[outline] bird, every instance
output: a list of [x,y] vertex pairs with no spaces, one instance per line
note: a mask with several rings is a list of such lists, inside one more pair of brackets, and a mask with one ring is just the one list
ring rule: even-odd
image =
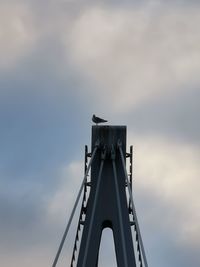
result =
[[100,123],[103,123],[108,121],[106,120],[105,120],[96,116],[94,115],[96,114],[93,114],[92,119],[93,122],[97,124],[96,125]]

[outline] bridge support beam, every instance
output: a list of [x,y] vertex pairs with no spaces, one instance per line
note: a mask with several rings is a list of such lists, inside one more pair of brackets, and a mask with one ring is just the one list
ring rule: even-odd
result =
[[91,168],[91,189],[87,204],[83,231],[78,258],[77,267],[98,267],[98,257],[101,238],[103,229],[107,227],[111,228],[113,232],[116,257],[118,267],[136,267],[135,257],[134,252],[129,215],[126,193],[126,188],[125,177],[118,147],[118,141],[120,140],[122,144],[122,148],[125,158],[126,154],[126,126],[92,126],[92,151],[94,150],[96,141],[100,140],[100,146],[92,163]]

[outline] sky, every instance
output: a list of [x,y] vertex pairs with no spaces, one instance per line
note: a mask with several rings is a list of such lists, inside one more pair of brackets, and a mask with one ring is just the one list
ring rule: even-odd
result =
[[[131,0],[118,1],[110,0],[42,0],[0,0],[0,201],[0,265],[4,267],[51,266],[83,177],[84,145],[90,145],[91,131],[91,117],[93,113],[108,119],[110,125],[127,125],[128,145],[134,145],[134,180],[133,189],[135,203],[149,267],[200,267],[200,198],[199,194],[200,182],[200,125],[198,120],[200,112],[200,1]],[[105,229],[100,255],[100,267],[116,267],[113,250],[112,233]],[[78,213],[76,214],[58,266],[69,266]]]

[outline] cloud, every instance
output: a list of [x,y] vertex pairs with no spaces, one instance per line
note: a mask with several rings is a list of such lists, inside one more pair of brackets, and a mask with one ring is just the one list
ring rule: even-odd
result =
[[[178,143],[166,140],[158,136],[146,137],[130,136],[131,143],[135,145],[134,168],[134,188],[136,204],[138,208],[138,214],[143,232],[144,239],[147,243],[146,249],[150,255],[153,249],[159,250],[160,243],[164,248],[166,244],[170,244],[183,255],[183,251],[189,251],[192,247],[195,251],[200,246],[199,239],[200,228],[199,227],[200,217],[198,213],[200,206],[198,189],[200,185],[199,176],[200,172],[199,163],[200,155],[198,149],[194,146],[190,144]],[[196,254],[191,266],[196,266],[200,263]],[[181,256],[176,256],[177,265],[181,265]],[[169,261],[165,258],[166,266],[169,266]],[[161,253],[167,253],[167,248]]]
[[[10,187],[6,189],[5,183],[1,179],[1,188],[0,197],[1,201],[0,208],[0,212],[2,219],[0,223],[0,229],[2,240],[6,241],[0,244],[1,250],[1,258],[5,267],[12,267],[15,263],[25,265],[33,266],[32,262],[35,257],[34,263],[38,266],[51,265],[61,238],[63,233],[76,197],[76,188],[78,193],[83,174],[83,164],[78,162],[72,162],[68,164],[59,166],[54,172],[53,176],[56,181],[54,184],[54,189],[50,189],[51,185],[47,184],[43,188],[41,176],[39,182],[36,176],[34,182],[27,178],[27,181],[19,180]],[[64,250],[61,256],[60,263],[67,261],[67,265],[71,259],[72,248],[74,241],[80,206],[77,211],[65,245]],[[49,174],[49,182],[52,183],[50,178]],[[40,176],[45,175],[44,172]]]
[[[85,143],[89,143],[88,131],[92,109],[109,119],[110,123],[128,122],[131,133],[131,142],[136,145],[135,186],[136,205],[147,252],[152,266],[164,266],[163,258],[167,266],[199,266],[198,252],[199,248],[199,219],[198,215],[199,161],[198,143],[199,137],[199,128],[196,117],[199,112],[199,29],[199,9],[194,5],[178,5],[173,3],[165,4],[161,1],[146,1],[122,4],[111,1],[105,3],[86,1],[25,1],[0,3],[0,22],[2,26],[0,32],[0,120],[1,124],[0,141],[1,146],[0,161],[1,186],[0,193],[0,210],[1,216],[0,229],[2,240],[0,247],[2,264],[6,267],[19,266],[36,266],[49,266],[54,256],[81,182],[83,171],[80,161],[80,150]],[[71,252],[70,241],[73,246],[77,219],[76,217],[62,256],[63,266],[70,260]],[[107,238],[104,244],[106,251],[110,252]]]
[[174,8],[174,5],[168,7],[160,5],[158,8],[147,8],[129,9],[107,8],[96,6],[87,9],[75,22],[72,27],[70,38],[66,38],[68,52],[71,56],[71,60],[82,75],[87,78],[90,84],[90,88],[96,88],[96,90],[90,89],[90,95],[99,99],[107,108],[112,101],[112,112],[117,112],[130,111],[133,107],[144,104],[148,100],[160,95],[163,97],[169,92],[175,92],[183,88],[192,86],[200,83],[198,74],[200,53],[199,43],[200,37],[198,28],[199,22],[199,10],[194,8]]
[[[34,85],[37,79],[40,84],[36,84],[35,88],[40,88],[42,92],[58,95],[67,97],[69,91],[86,104],[90,104],[91,109],[95,108],[102,112],[102,104],[107,113],[121,113],[125,111],[130,111],[134,108],[146,103],[157,95],[163,97],[170,92],[182,91],[182,88],[188,88],[199,85],[199,77],[198,73],[200,52],[198,44],[200,38],[198,29],[199,19],[199,10],[193,6],[188,7],[182,6],[181,8],[171,4],[165,5],[161,2],[152,5],[151,1],[132,7],[113,5],[82,3],[80,9],[76,5],[66,1],[52,2],[45,8],[45,4],[40,6],[36,3],[21,1],[17,7],[9,2],[5,8],[5,14],[2,18],[8,26],[3,31],[7,37],[3,38],[2,55],[9,66],[16,66],[24,71]],[[47,84],[42,84],[41,75],[46,82],[50,76],[50,84],[53,79],[59,81],[54,87]],[[17,32],[17,23],[11,21],[16,19],[20,21],[24,34]],[[19,37],[13,42],[8,38],[13,38],[14,32]],[[89,98],[97,100],[98,104],[91,102]],[[108,108],[112,100],[112,109]],[[6,68],[7,64],[1,63]],[[13,45],[10,49],[8,44]],[[18,73],[21,77],[23,73]]]
[[70,213],[66,213],[66,208],[72,208],[73,204],[75,201],[75,195],[74,188],[77,188],[77,195],[78,193],[78,188],[80,187],[83,177],[83,163],[81,162],[71,162],[69,165],[61,167],[60,174],[60,179],[59,177],[60,182],[54,196],[52,196],[50,201],[48,205],[48,211],[50,218],[51,216],[53,220],[60,220],[56,223],[62,223],[66,219],[66,215],[69,217]]
[[9,1],[7,2],[0,2],[0,26],[1,24],[0,33],[0,55],[1,59],[0,66],[0,70],[5,70],[11,68],[16,65],[19,60],[26,55],[30,53],[35,43],[37,38],[37,34],[34,25],[33,17],[30,10],[29,5],[25,4],[21,2],[17,3],[18,4]]
[[199,97],[200,91],[198,87],[185,88],[183,86],[182,90],[178,90],[175,92],[170,92],[164,97],[155,97],[143,105],[134,108],[133,111],[120,116],[121,121],[123,119],[126,124],[129,125],[129,130],[133,131],[139,135],[140,134],[144,136],[153,135],[158,135],[165,136],[165,138],[184,142],[199,145],[200,128],[198,124],[196,114],[200,113],[199,106]]

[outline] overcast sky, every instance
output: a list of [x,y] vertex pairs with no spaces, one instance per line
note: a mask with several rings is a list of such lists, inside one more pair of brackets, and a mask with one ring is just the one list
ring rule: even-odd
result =
[[[150,267],[200,267],[200,198],[199,194],[200,182],[200,126],[199,122],[200,104],[200,2],[181,0],[168,1],[160,0],[123,1],[105,0],[42,0],[0,0],[0,267],[38,267],[51,266],[54,257],[82,179],[83,172],[84,144],[90,145],[91,125],[91,115],[95,113],[109,120],[110,125],[127,125],[129,145],[134,144],[134,198],[148,261]],[[103,241],[103,250],[100,254],[101,267],[116,267],[113,254],[112,233],[105,231]],[[77,222],[75,220],[58,266],[69,266],[72,242]]]

